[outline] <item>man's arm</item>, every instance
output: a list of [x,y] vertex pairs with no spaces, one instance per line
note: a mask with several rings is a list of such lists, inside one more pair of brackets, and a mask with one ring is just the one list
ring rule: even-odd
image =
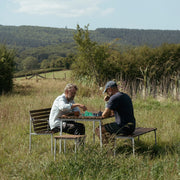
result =
[[86,109],[88,108],[84,105],[77,103],[73,104],[72,103],[71,109],[76,108],[74,107],[79,107],[80,108],[84,111],[88,110]]
[[80,112],[78,111],[73,111],[73,112],[62,115],[63,117],[68,116],[79,116],[80,114]]
[[71,108],[73,111],[69,113],[64,114],[63,116],[79,116],[80,115],[80,111],[79,111],[78,107],[82,109],[83,109],[83,111],[87,110],[87,107],[84,105],[77,103],[75,103],[71,105]]
[[109,108],[105,108],[105,109],[102,115],[103,118],[109,117],[111,114],[111,110]]

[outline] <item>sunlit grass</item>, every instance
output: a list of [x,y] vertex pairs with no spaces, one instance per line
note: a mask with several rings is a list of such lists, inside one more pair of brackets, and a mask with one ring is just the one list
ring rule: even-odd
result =
[[[50,136],[32,136],[32,153],[29,155],[29,110],[50,107],[56,97],[62,93],[66,84],[72,81],[68,77],[66,80],[56,79],[41,79],[37,81],[36,79],[26,80],[26,78],[14,81],[15,88],[12,94],[0,96],[0,175],[1,179],[89,179],[138,179],[179,179],[180,177],[180,125],[180,102],[168,99],[160,102],[151,98],[145,100],[137,99],[133,99],[135,115],[137,122],[137,126],[148,127],[157,127],[157,146],[154,145],[154,136],[153,132],[140,137],[140,141],[135,141],[136,156],[132,155],[131,141],[118,140],[117,155],[115,158],[112,154],[110,145],[100,150],[98,137],[93,145],[92,136],[92,122],[85,123],[87,137],[85,149],[79,151],[76,157],[73,152],[74,147],[72,142],[67,142],[67,153],[57,154],[56,162],[54,162],[50,149]],[[104,109],[104,105],[103,96],[98,88],[84,86],[77,83],[80,88],[75,101],[86,105],[89,111],[98,111]],[[113,121],[113,119],[108,119],[107,122]]]

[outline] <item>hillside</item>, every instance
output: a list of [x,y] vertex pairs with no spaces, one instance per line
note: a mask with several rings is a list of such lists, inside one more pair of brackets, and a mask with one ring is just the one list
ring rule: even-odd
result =
[[[0,43],[4,43],[12,47],[16,46],[17,47],[21,47],[27,48],[32,47],[36,47],[52,45],[59,45],[63,43],[72,43],[74,42],[73,38],[73,34],[76,33],[76,30],[64,28],[52,28],[48,27],[28,26],[4,26],[0,25]],[[118,43],[127,45],[140,46],[145,44],[150,46],[155,47],[159,46],[164,43],[172,43],[176,44],[180,43],[180,31],[170,30],[148,30],[126,29],[102,28],[95,29],[97,30],[90,31],[91,39],[101,43],[104,42],[110,42],[117,38],[119,39]]]
[[68,43],[73,42],[73,34],[74,30],[66,29],[49,28],[33,26],[0,26],[0,43],[5,43],[8,45],[12,46],[16,46],[20,47],[23,46],[27,48],[28,47],[35,47],[52,45],[56,45],[62,43]]
[[[15,70],[18,71],[34,69],[45,68],[64,68],[69,69],[70,65],[74,60],[74,56],[76,53],[76,48],[74,38],[74,34],[76,34],[76,29],[59,28],[55,28],[34,26],[4,26],[0,25],[0,44],[5,44],[9,48],[15,49],[16,54],[15,63]],[[146,45],[152,47],[156,47],[160,46],[165,43],[174,44],[180,44],[180,31],[164,30],[149,30],[127,29],[101,28],[94,30],[89,30],[91,40],[100,43],[109,43],[114,41],[118,45],[122,48],[125,46],[134,46],[136,47]],[[120,50],[119,46],[116,47]]]
[[96,34],[100,34],[99,35],[104,37],[104,41],[106,38],[108,41],[112,41],[114,39],[118,38],[120,39],[120,43],[128,45],[137,46],[147,45],[152,47],[156,47],[161,45],[165,43],[179,44],[180,42],[180,31],[164,30],[146,30],[128,29],[106,29],[102,28],[100,29],[96,29]]

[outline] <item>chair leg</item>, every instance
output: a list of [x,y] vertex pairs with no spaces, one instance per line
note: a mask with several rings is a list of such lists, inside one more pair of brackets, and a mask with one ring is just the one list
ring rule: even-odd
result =
[[135,155],[134,142],[134,138],[130,139],[132,140],[132,145],[133,151],[133,155]]
[[53,135],[51,133],[51,152],[53,155]]
[[62,149],[62,141],[63,140],[59,139],[59,153],[61,153]]
[[54,144],[54,162],[56,159],[56,139],[55,137]]
[[31,135],[30,133],[29,140],[29,154],[31,151]]

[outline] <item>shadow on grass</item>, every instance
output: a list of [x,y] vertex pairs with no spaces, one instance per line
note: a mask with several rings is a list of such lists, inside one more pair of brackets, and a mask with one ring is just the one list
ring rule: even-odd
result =
[[[157,143],[156,145],[154,144],[149,144],[143,141],[135,141],[135,155],[142,155],[144,156],[149,155],[152,159],[161,156],[166,156],[168,154],[176,154],[174,153],[180,154],[180,143],[175,143],[173,144],[168,142],[164,142],[160,144]],[[129,142],[123,142],[121,146],[117,146],[116,151],[116,155],[124,153],[128,155],[133,154],[131,141]]]
[[19,85],[15,84],[13,89],[12,94],[17,95],[26,95],[24,96],[29,95],[31,94],[35,91],[31,85]]

